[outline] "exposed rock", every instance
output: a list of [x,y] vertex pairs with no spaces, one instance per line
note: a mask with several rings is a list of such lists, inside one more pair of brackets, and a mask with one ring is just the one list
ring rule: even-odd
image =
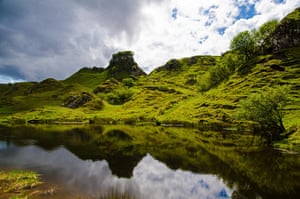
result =
[[110,76],[115,78],[119,80],[123,79],[128,77],[135,76],[145,75],[145,72],[141,69],[140,69],[138,65],[135,61],[133,57],[134,53],[130,51],[125,51],[123,52],[119,52],[115,54],[113,54],[108,67],[107,67]]
[[62,105],[62,106],[70,108],[77,108],[84,105],[88,102],[92,100],[92,95],[87,92],[83,92],[79,95],[74,95],[67,98]]
[[188,64],[190,66],[196,64],[198,60],[198,56],[194,56],[190,58],[189,57]]
[[265,53],[279,52],[281,49],[293,47],[299,45],[300,45],[300,8],[297,8],[296,10],[291,13],[282,20],[280,24],[270,36],[266,41],[263,46],[263,52]]
[[165,64],[165,68],[168,70],[175,70],[181,67],[181,65],[179,61],[175,59],[173,59],[169,61]]
[[181,64],[178,60],[174,59],[169,60],[165,65],[164,65],[156,69],[156,71],[161,71],[166,70],[171,71],[175,71],[181,68],[182,65]]

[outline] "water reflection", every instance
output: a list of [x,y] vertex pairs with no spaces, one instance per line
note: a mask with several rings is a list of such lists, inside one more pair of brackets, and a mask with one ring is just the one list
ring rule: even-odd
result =
[[25,168],[35,170],[42,174],[44,179],[67,189],[67,195],[74,193],[75,199],[80,194],[92,196],[104,195],[112,192],[119,193],[130,193],[136,198],[211,198],[246,198],[251,199],[264,198],[299,198],[300,192],[300,155],[281,154],[264,145],[261,137],[250,134],[243,134],[223,132],[201,132],[195,129],[169,128],[142,126],[92,126],[73,127],[57,126],[35,126],[0,129],[0,168]]
[[218,199],[231,198],[232,190],[227,187],[222,181],[222,180],[213,175],[203,175],[181,170],[172,170],[162,163],[154,159],[150,154],[144,157],[134,169],[133,174],[133,179],[137,182],[142,193],[146,196],[151,196],[148,198],[163,198],[182,199],[186,198],[197,199],[201,198],[205,199],[209,199],[220,198]]
[[36,146],[28,146],[24,147],[11,147],[0,150],[1,158],[0,166],[4,166],[17,167],[23,169],[33,169],[38,171],[47,176],[49,176],[59,183],[63,182],[67,189],[79,195],[93,197],[98,197],[101,195],[107,195],[112,192],[123,193],[129,193],[135,198],[155,199],[163,198],[168,199],[195,198],[207,198],[211,199],[218,198],[229,198],[232,192],[222,181],[213,175],[202,175],[180,170],[173,170],[169,168],[163,163],[155,159],[149,154],[144,157],[133,170],[133,176],[130,178],[120,178],[112,174],[112,173],[106,160],[101,161],[81,160],[63,147],[50,151],[46,151]]

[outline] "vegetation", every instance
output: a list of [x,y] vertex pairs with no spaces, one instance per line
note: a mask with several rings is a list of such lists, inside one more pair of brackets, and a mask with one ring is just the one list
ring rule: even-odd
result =
[[[299,98],[300,92],[299,64],[300,60],[300,46],[296,45],[290,48],[284,48],[277,52],[262,54],[259,47],[265,43],[265,39],[272,36],[271,32],[277,26],[277,22],[272,21],[265,24],[256,31],[250,31],[241,33],[234,38],[231,46],[232,50],[225,53],[221,56],[196,56],[170,60],[164,65],[153,71],[148,75],[141,71],[133,58],[133,53],[127,51],[114,54],[107,68],[83,68],[65,80],[59,81],[52,79],[48,79],[41,82],[31,82],[0,85],[0,122],[5,124],[28,123],[36,122],[41,123],[53,123],[70,122],[85,123],[89,122],[98,123],[149,123],[153,124],[191,126],[202,128],[214,128],[219,129],[228,128],[250,130],[256,129],[258,125],[252,122],[259,122],[263,129],[271,131],[270,124],[266,127],[254,117],[243,117],[251,121],[241,121],[234,117],[238,107],[243,107],[245,97],[254,98],[251,94],[260,93],[271,88],[275,88],[279,85],[288,85],[292,90],[285,95],[289,100],[285,108],[285,116],[281,121],[288,133],[293,132],[289,138],[293,137],[293,142],[298,144],[300,127],[300,102]],[[64,105],[66,101],[76,102],[74,109]],[[288,18],[299,15],[292,14]],[[278,129],[282,129],[279,121]],[[288,19],[284,19],[280,24]]]
[[[35,145],[48,150],[52,150],[62,145],[78,157],[82,159],[106,159],[109,163],[110,169],[114,175],[131,178],[133,169],[145,154],[149,153],[156,159],[165,163],[169,168],[174,169],[189,170],[196,173],[209,173],[216,174],[225,181],[226,184],[242,195],[249,196],[249,192],[262,194],[262,198],[269,198],[265,195],[270,193],[274,196],[280,197],[291,193],[299,188],[299,180],[300,173],[298,169],[300,163],[298,155],[291,156],[287,154],[283,155],[279,155],[273,150],[263,145],[264,141],[260,136],[252,133],[239,133],[232,131],[203,131],[196,129],[148,126],[107,125],[101,126],[89,125],[73,126],[43,125],[29,125],[26,127],[13,127],[6,133],[16,138],[17,143],[24,139],[29,139],[36,140]],[[123,194],[118,192],[118,187],[114,187],[111,193],[100,195],[99,198],[137,198],[133,196],[131,197],[126,192]],[[54,195],[58,198],[60,194]],[[261,176],[256,174],[261,172]],[[121,187],[120,192],[124,191]]]
[[133,94],[129,89],[125,88],[121,88],[116,90],[115,90],[107,95],[106,98],[109,103],[115,105],[119,105],[123,104],[128,101],[129,101]]
[[263,131],[268,133],[272,136],[271,139],[280,139],[280,134],[284,132],[285,128],[283,122],[283,113],[284,115],[283,109],[286,104],[288,100],[287,98],[289,90],[286,86],[282,86],[284,87],[279,87],[258,93],[252,94],[246,99],[240,102],[240,109],[238,113],[239,117],[243,119],[254,121],[259,123]]
[[256,50],[256,46],[254,38],[251,32],[249,31],[243,31],[233,38],[230,45],[230,49],[233,51],[237,51],[241,54],[241,58],[243,55],[244,62],[248,61],[253,55]]
[[279,21],[275,19],[267,22],[260,26],[258,30],[255,30],[253,31],[255,42],[257,46],[261,46],[271,35],[275,30],[278,25],[279,25]]
[[42,183],[40,177],[37,173],[30,171],[25,171],[13,170],[15,171],[3,172],[5,171],[0,171],[0,190],[7,194],[8,195],[10,199],[17,198],[24,199],[28,198],[27,194],[30,194],[30,190],[36,187]]
[[232,40],[230,44],[230,49],[239,53],[239,57],[243,60],[244,63],[254,56],[259,50],[264,43],[271,35],[279,24],[280,23],[276,20],[272,20],[265,23],[261,26],[260,26],[258,30],[246,31],[241,32],[235,36]]

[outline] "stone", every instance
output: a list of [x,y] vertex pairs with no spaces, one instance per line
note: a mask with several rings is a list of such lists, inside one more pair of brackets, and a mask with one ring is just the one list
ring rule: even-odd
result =
[[83,92],[79,95],[76,95],[70,96],[66,99],[62,105],[62,106],[75,109],[76,108],[80,107],[84,105],[88,102],[92,100],[92,95],[87,92]]

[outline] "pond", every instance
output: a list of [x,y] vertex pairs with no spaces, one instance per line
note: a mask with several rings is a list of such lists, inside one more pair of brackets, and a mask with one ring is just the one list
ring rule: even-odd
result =
[[[203,132],[196,129],[172,128],[145,126],[51,126],[42,125],[10,128],[0,128],[0,170],[22,169],[37,171],[44,182],[42,188],[55,190],[47,198],[94,198],[107,197],[111,195],[128,195],[132,198],[159,199],[171,199],[198,198],[211,199],[240,198],[300,198],[300,156],[296,154],[282,154],[266,145],[264,140],[259,136],[246,133],[226,132]],[[35,195],[34,198],[45,198],[44,195]]]

